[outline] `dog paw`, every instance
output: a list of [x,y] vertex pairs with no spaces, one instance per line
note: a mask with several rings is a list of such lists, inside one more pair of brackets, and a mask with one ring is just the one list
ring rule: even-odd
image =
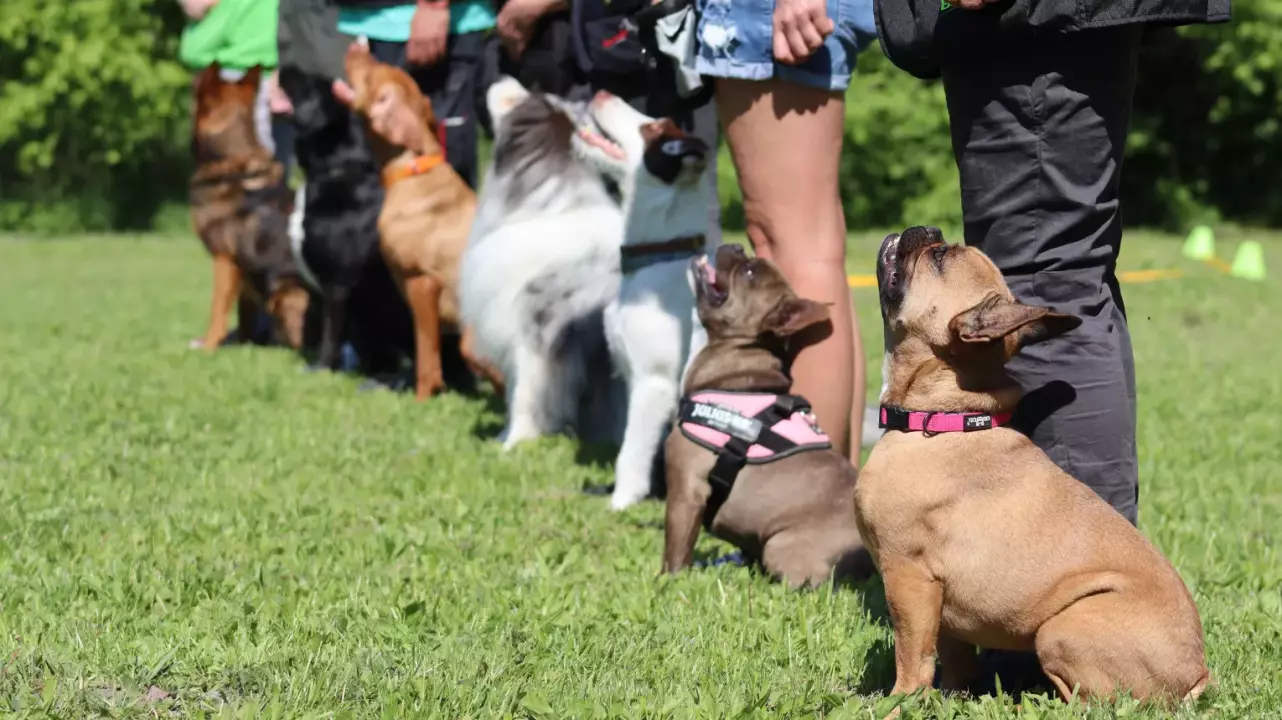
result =
[[505,430],[499,437],[501,444],[502,452],[509,452],[521,443],[538,438],[537,434],[531,433],[511,433]]
[[189,341],[188,345],[188,349],[195,350],[200,350],[204,349],[205,345],[203,339],[198,338]]
[[503,452],[511,451],[518,444],[541,437],[543,433],[539,429],[538,424],[533,420],[520,416],[509,418],[509,423],[496,439],[501,443]]
[[632,492],[620,492],[616,486],[616,491],[612,494],[610,506],[613,511],[622,511],[644,500],[648,495],[648,491]]

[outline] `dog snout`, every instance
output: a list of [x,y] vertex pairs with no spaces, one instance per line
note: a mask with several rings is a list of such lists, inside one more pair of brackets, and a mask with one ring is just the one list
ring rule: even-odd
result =
[[605,90],[599,90],[594,96],[592,102],[592,107],[599,107],[607,104],[612,101],[615,97],[613,94]]
[[939,228],[932,227],[916,226],[905,230],[901,235],[897,250],[898,254],[901,258],[907,257],[923,248],[945,242],[942,232]]
[[742,247],[736,244],[723,244],[716,251],[714,260],[718,266],[723,266],[737,261],[746,258],[746,252]]
[[877,256],[877,265],[879,269],[884,267],[889,263],[891,252],[895,245],[901,237],[899,233],[889,233],[883,240],[879,248]]

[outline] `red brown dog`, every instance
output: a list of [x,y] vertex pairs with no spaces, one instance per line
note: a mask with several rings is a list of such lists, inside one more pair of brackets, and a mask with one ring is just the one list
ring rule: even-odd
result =
[[944,688],[964,688],[976,670],[976,647],[1033,652],[1062,697],[1109,698],[1123,691],[1137,698],[1168,703],[1198,697],[1210,680],[1198,610],[1176,570],[1137,530],[1089,488],[1061,470],[1024,434],[1006,426],[1022,393],[1004,366],[1023,347],[1071,331],[1081,319],[1015,301],[997,267],[977,248],[946,244],[939,230],[916,227],[884,240],[877,271],[887,342],[889,376],[881,413],[887,432],[872,451],[855,492],[859,526],[882,575],[895,635],[896,693],[908,693],[931,683],[938,653]]
[[344,62],[350,84],[335,82],[335,96],[366,118],[376,162],[380,166],[386,194],[379,220],[380,249],[413,315],[415,330],[416,397],[423,400],[444,388],[440,350],[441,333],[462,334],[461,351],[473,373],[491,381],[499,395],[503,394],[501,375],[473,355],[470,335],[460,327],[458,295],[459,267],[468,239],[477,204],[476,195],[445,161],[443,148],[437,137],[431,105],[410,76],[398,68],[376,61],[362,43],[351,45]]

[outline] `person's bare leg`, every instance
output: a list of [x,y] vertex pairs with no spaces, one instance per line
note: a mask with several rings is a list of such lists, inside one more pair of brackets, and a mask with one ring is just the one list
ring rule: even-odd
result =
[[852,347],[853,363],[850,414],[849,454],[852,464],[858,467],[860,463],[860,455],[863,443],[866,395],[866,363],[853,296],[849,289],[848,281],[843,278],[843,282],[847,282],[852,332],[851,343]]
[[743,194],[748,236],[757,254],[775,261],[800,296],[831,304],[832,333],[800,352],[793,367],[794,391],[810,400],[819,421],[838,449],[858,463],[860,434],[851,433],[861,425],[862,411],[852,418],[852,398],[861,409],[864,395],[863,352],[845,272],[846,227],[838,189],[839,160],[843,141],[844,99],[841,94],[774,81],[718,80],[717,103]]

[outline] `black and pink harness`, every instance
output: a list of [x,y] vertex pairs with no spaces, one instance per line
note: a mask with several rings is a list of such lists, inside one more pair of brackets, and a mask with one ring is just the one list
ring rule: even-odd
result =
[[830,438],[818,427],[808,402],[800,396],[768,393],[725,391],[701,391],[681,399],[678,426],[685,437],[715,453],[716,461],[708,477],[712,491],[703,516],[703,525],[709,528],[718,510],[728,497],[739,473],[745,465],[765,464],[800,453],[831,448]]

